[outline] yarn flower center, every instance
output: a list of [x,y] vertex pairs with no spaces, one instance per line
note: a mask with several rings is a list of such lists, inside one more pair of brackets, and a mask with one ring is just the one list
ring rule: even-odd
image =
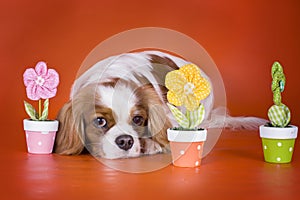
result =
[[43,77],[39,76],[38,75],[35,81],[36,84],[40,86],[44,86],[43,85],[45,81],[45,79]]
[[195,93],[193,91],[193,90],[195,87],[195,85],[193,83],[189,82],[187,82],[184,86],[184,93],[187,95]]

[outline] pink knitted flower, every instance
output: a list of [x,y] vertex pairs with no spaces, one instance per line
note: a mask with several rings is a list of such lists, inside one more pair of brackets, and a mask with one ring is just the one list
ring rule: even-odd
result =
[[26,87],[26,92],[29,99],[33,100],[46,99],[51,98],[55,96],[57,91],[57,87],[59,83],[59,76],[57,72],[53,69],[47,69],[47,67],[46,63],[41,61],[42,62],[38,62],[34,69],[30,68],[25,71],[23,75],[24,83]]

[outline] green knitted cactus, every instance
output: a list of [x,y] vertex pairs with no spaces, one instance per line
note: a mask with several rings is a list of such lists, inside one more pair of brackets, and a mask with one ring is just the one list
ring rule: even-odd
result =
[[276,127],[286,127],[289,123],[291,118],[291,114],[289,108],[281,102],[281,92],[283,92],[286,80],[285,81],[285,76],[283,72],[283,69],[279,62],[274,62],[273,66],[272,67],[272,85],[273,99],[274,105],[269,108],[268,112],[268,116],[270,120],[272,125]]

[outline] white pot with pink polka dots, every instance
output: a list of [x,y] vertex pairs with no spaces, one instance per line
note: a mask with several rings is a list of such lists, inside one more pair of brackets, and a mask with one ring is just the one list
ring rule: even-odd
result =
[[59,122],[57,120],[41,121],[36,121],[28,119],[24,119],[23,122],[25,133],[27,145],[27,149],[29,153],[36,154],[48,154],[52,153],[54,143],[57,130],[58,130],[58,126]]
[[202,130],[176,130],[168,129],[167,132],[168,140],[170,141],[170,145],[172,157],[172,161],[174,166],[183,167],[199,167],[201,163],[203,149],[207,136],[207,131],[206,129]]

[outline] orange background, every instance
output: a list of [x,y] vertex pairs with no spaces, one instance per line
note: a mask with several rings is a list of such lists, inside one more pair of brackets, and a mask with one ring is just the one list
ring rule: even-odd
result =
[[50,117],[54,118],[60,107],[68,100],[70,88],[82,61],[93,48],[102,41],[115,34],[133,28],[151,26],[169,28],[183,33],[193,38],[203,46],[215,61],[223,78],[226,90],[228,107],[232,115],[253,115],[266,118],[267,110],[272,105],[272,94],[270,90],[271,80],[270,71],[272,63],[276,60],[280,61],[284,67],[287,79],[286,89],[283,95],[283,101],[292,110],[292,123],[300,126],[299,87],[300,61],[299,57],[300,49],[300,2],[295,0],[281,1],[255,1],[251,0],[237,1],[232,0],[224,1],[219,0],[205,1],[194,0],[180,1],[164,1],[158,0],[144,1],[122,0],[104,1],[80,0],[60,1],[38,1],[32,0],[22,1],[10,0],[0,1],[0,30],[1,92],[1,145],[3,150],[10,148],[20,151],[26,151],[22,125],[22,120],[27,117],[23,107],[23,100],[27,99],[22,78],[22,74],[27,67],[34,67],[37,61],[45,60],[50,68],[55,68],[60,74],[60,83],[57,96],[50,101]]
[[0,160],[1,181],[0,186],[0,199],[103,199],[111,197],[115,199],[137,198],[142,199],[166,199],[170,197],[185,199],[216,199],[224,198],[257,199],[297,198],[299,189],[299,138],[297,142],[293,163],[285,165],[275,165],[264,163],[258,131],[240,133],[225,131],[211,154],[204,159],[200,169],[181,169],[171,165],[161,170],[151,173],[139,175],[122,173],[101,165],[90,156],[67,157],[55,155],[43,156],[27,154],[22,120],[27,117],[23,105],[23,100],[27,100],[22,75],[27,67],[34,67],[38,61],[45,60],[50,68],[54,68],[59,72],[61,81],[56,98],[50,99],[50,118],[55,118],[58,111],[69,98],[70,89],[80,65],[91,50],[102,41],[113,35],[129,29],[148,26],[169,28],[183,33],[193,38],[203,46],[215,61],[223,78],[227,96],[227,105],[233,116],[250,115],[266,117],[268,108],[272,105],[271,80],[270,70],[273,62],[278,59],[284,67],[287,79],[286,89],[283,94],[283,101],[292,110],[292,123],[299,126],[300,122],[299,90],[300,58],[300,1],[296,0],[277,1],[243,0],[213,0],[205,1],[197,0],[173,1],[153,0],[109,0],[105,1],[97,0],[23,0],[0,0],[0,82],[1,129]]

